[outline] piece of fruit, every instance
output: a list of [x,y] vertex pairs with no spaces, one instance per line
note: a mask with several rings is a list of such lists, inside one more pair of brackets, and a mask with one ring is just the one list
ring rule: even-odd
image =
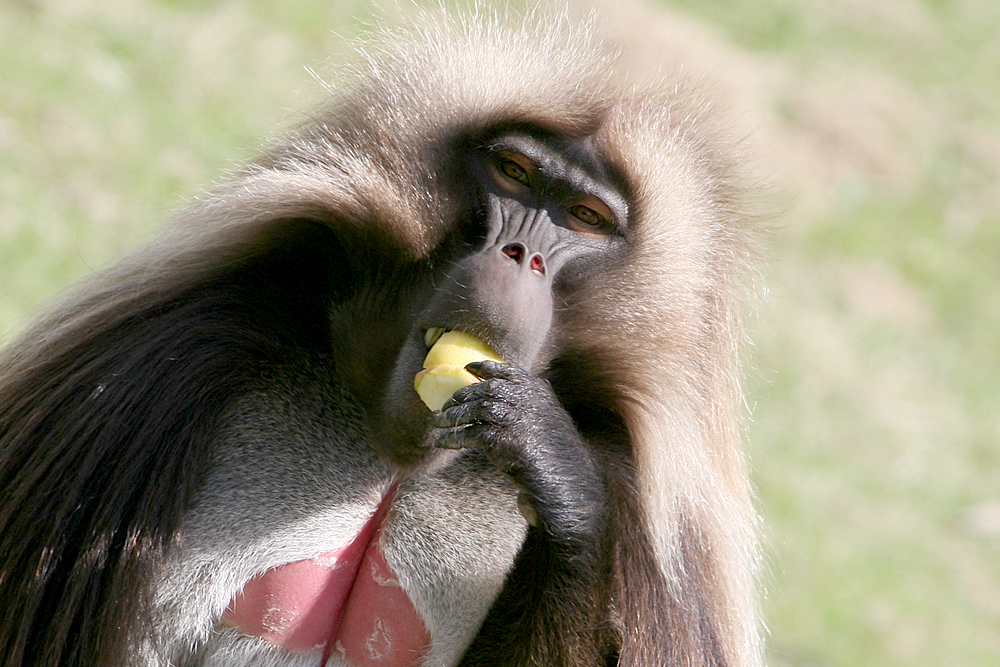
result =
[[435,411],[440,410],[443,405],[458,389],[480,381],[477,377],[465,370],[464,366],[475,361],[490,360],[503,361],[495,351],[475,336],[459,331],[450,331],[441,335],[431,348],[424,360],[424,370],[417,373],[414,379],[414,386],[419,396],[428,408]]

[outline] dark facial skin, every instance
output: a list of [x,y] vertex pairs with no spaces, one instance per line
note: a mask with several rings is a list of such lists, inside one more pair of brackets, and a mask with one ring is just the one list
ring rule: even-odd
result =
[[509,133],[480,142],[469,150],[463,179],[471,182],[472,214],[480,219],[472,226],[481,237],[465,242],[476,251],[448,262],[450,269],[438,279],[433,293],[417,318],[397,359],[383,407],[387,454],[405,466],[425,457],[438,434],[428,430],[431,415],[412,389],[413,377],[420,370],[428,349],[427,330],[459,330],[474,334],[496,350],[504,360],[534,376],[541,376],[554,355],[549,342],[559,290],[574,289],[570,276],[576,271],[595,269],[624,244],[628,205],[585,140],[542,139],[525,133]]
[[478,185],[476,196],[482,202],[484,238],[478,251],[459,260],[436,289],[435,294],[417,320],[418,328],[460,329],[481,337],[507,360],[539,372],[547,360],[543,351],[552,321],[555,286],[567,264],[600,257],[615,243],[621,243],[627,211],[623,197],[599,178],[597,164],[582,145],[559,146],[520,134],[503,135],[475,151],[469,161],[468,176]]
[[[392,453],[404,463],[434,459],[447,450],[478,450],[520,489],[519,508],[530,525],[527,541],[489,619],[467,654],[465,664],[522,664],[545,652],[547,628],[578,629],[582,643],[601,655],[614,655],[614,649],[601,644],[593,628],[607,601],[612,546],[607,483],[593,444],[586,440],[545,375],[554,355],[550,340],[560,290],[573,290],[572,277],[577,271],[596,270],[623,245],[628,210],[623,196],[612,186],[584,143],[545,141],[523,134],[508,134],[492,140],[473,153],[469,170],[482,202],[484,238],[476,251],[455,261],[418,317],[396,363],[385,414],[395,436]],[[457,391],[438,413],[430,413],[411,387],[436,330],[459,329],[480,337],[506,360],[472,363],[465,368],[483,380]],[[513,635],[527,638],[516,651],[506,651],[507,658],[498,658],[497,648]],[[537,595],[526,601],[522,594],[527,581]],[[566,609],[584,610],[568,619]],[[551,600],[576,603],[552,605]]]

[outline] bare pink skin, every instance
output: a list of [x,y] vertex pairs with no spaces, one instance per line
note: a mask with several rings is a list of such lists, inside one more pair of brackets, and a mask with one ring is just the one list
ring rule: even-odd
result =
[[356,667],[406,667],[416,663],[429,645],[429,635],[422,620],[386,562],[379,543],[381,528],[394,494],[394,487],[386,494],[373,516],[349,544],[319,557],[276,567],[251,579],[229,606],[222,620],[247,634],[257,636],[294,652],[322,652],[324,665],[333,653]]

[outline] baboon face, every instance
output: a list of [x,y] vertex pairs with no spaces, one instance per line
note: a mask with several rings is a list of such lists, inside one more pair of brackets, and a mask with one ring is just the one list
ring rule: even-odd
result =
[[[413,380],[428,350],[444,331],[461,330],[481,339],[507,361],[542,375],[558,352],[552,345],[554,324],[559,306],[569,295],[581,299],[579,275],[600,269],[621,256],[626,242],[629,209],[621,179],[585,138],[562,138],[537,130],[525,129],[496,131],[462,141],[456,156],[458,179],[455,189],[464,200],[462,219],[454,225],[458,232],[448,240],[452,247],[435,278],[433,289],[417,317],[398,358],[384,406],[393,428],[415,434],[425,429],[430,414],[413,390]],[[403,461],[413,452],[397,450],[394,454]],[[405,441],[427,443],[424,438],[414,437]],[[399,449],[408,450],[408,446],[397,440]]]

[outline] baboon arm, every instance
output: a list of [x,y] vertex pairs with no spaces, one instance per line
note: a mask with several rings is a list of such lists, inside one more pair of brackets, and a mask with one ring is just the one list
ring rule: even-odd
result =
[[617,650],[610,625],[606,621],[608,583],[611,577],[610,557],[602,560],[608,566],[585,573],[578,570],[557,555],[549,538],[539,529],[532,527],[505,585],[461,663],[462,667],[528,665],[532,664],[593,665],[616,664]]

